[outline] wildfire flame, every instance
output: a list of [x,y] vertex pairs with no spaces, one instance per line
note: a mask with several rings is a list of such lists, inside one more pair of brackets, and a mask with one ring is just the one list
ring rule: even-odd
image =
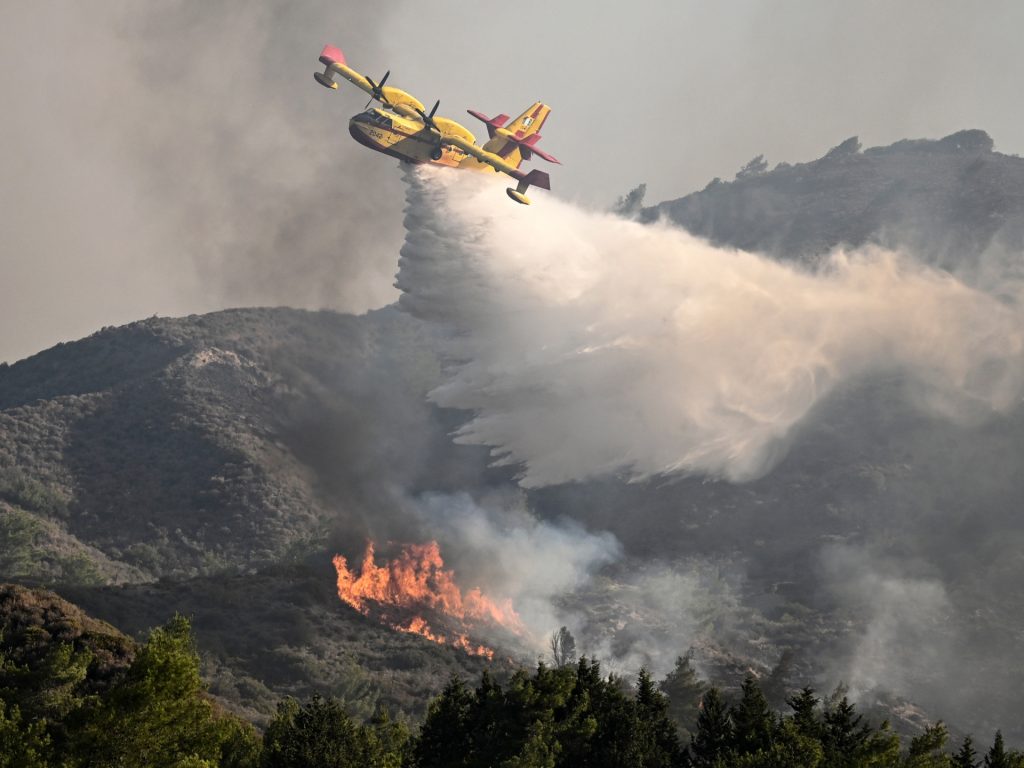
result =
[[[373,542],[368,542],[358,577],[349,567],[345,557],[337,555],[332,559],[337,572],[337,586],[340,599],[365,615],[370,615],[372,605],[384,622],[396,630],[417,634],[439,644],[450,644],[471,654],[493,658],[494,650],[470,641],[467,634],[481,624],[497,625],[518,635],[525,630],[509,599],[498,602],[486,596],[478,587],[463,593],[455,582],[453,570],[445,569],[438,542],[432,541],[425,544],[406,545],[398,557],[380,566],[376,564]],[[447,632],[432,628],[419,612],[430,610],[445,617],[445,623],[454,625],[456,629]],[[399,621],[388,620],[389,608],[415,613],[412,617]]]

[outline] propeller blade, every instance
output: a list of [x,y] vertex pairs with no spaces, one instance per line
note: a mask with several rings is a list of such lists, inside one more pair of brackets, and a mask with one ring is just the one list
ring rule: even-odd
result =
[[364,76],[367,81],[371,86],[373,92],[364,109],[368,108],[372,102],[378,86],[369,76]]
[[371,97],[364,109],[369,107],[370,104],[375,98],[385,104],[389,103],[383,93],[383,87],[385,83],[390,75],[390,70],[388,70],[378,83],[368,76],[364,76],[367,81],[370,85],[372,90]]
[[437,100],[434,105],[429,114],[430,118],[434,118],[433,117],[437,110],[439,106],[439,100]]

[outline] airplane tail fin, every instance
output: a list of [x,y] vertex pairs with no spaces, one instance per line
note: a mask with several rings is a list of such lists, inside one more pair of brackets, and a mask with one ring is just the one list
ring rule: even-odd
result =
[[524,138],[538,132],[543,125],[550,112],[550,107],[540,102],[537,102],[532,105],[512,122],[507,126],[508,130],[514,133],[518,138]]
[[541,137],[539,131],[550,112],[550,107],[540,102],[536,102],[510,123],[506,124],[509,119],[507,115],[501,114],[491,119],[479,112],[469,109],[469,113],[486,124],[490,140],[482,147],[487,151],[498,155],[517,168],[523,160],[530,160],[534,154],[549,162],[558,163],[559,161],[536,146]]
[[325,45],[318,60],[326,66],[323,72],[315,72],[314,77],[316,81],[325,87],[336,90],[338,86],[333,77],[333,65],[346,65],[345,58],[341,50],[332,45]]

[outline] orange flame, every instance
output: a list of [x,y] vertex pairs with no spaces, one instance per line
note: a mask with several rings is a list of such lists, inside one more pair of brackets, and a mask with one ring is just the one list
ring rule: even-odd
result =
[[472,643],[466,635],[479,623],[498,625],[519,635],[523,632],[522,622],[507,598],[499,603],[486,596],[478,587],[463,594],[455,582],[453,570],[445,570],[438,543],[433,541],[426,544],[407,545],[398,557],[379,567],[374,561],[374,544],[368,541],[359,576],[350,570],[345,556],[337,555],[332,559],[337,572],[337,586],[340,599],[365,615],[369,615],[372,603],[378,608],[395,607],[417,612],[427,609],[441,614],[450,622],[454,620],[463,631],[456,632],[450,637],[431,628],[426,620],[418,614],[407,620],[388,624],[399,631],[417,634],[439,644],[450,644],[471,654],[492,658],[494,653],[490,648]]

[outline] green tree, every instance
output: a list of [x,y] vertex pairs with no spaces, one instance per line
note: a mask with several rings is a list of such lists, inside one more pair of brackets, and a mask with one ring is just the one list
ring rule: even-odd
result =
[[216,762],[221,756],[220,730],[199,674],[199,659],[192,639],[189,622],[177,615],[165,626],[154,630],[139,651],[123,678],[108,692],[80,710],[78,717],[72,719],[71,750],[79,765],[154,768],[178,766],[184,759],[195,758]]
[[733,726],[728,709],[717,687],[711,687],[703,696],[695,734],[692,738],[690,750],[692,754],[694,765],[698,768],[712,768],[729,759],[732,754],[734,734]]
[[898,764],[900,750],[899,739],[891,730],[888,723],[884,722],[878,729],[872,729],[856,711],[855,705],[848,700],[844,689],[841,685],[833,695],[823,714],[821,740],[824,752],[824,764],[832,768],[868,768],[872,766],[890,766]]
[[940,720],[935,725],[927,727],[924,732],[912,739],[904,764],[905,768],[948,768],[951,759],[945,754],[944,750],[948,737],[948,731],[945,725]]
[[279,704],[277,714],[265,732],[262,759],[263,768],[364,768],[369,765],[376,768],[385,764],[384,757],[366,729],[351,720],[338,700],[315,695],[303,706],[290,697]]
[[815,695],[813,689],[805,686],[801,691],[787,699],[787,703],[792,710],[791,720],[798,733],[805,737],[820,741],[822,737],[822,729],[823,725],[818,715],[818,708],[819,700]]
[[408,728],[404,723],[393,720],[385,707],[378,707],[371,720],[367,732],[371,764],[380,768],[400,768],[411,756],[409,751],[411,736]]
[[700,708],[700,702],[708,687],[699,677],[692,666],[692,650],[677,658],[675,666],[660,683],[660,689],[668,698],[668,714],[675,723],[682,738],[688,742],[691,735],[695,731]]
[[638,735],[638,722],[634,702],[626,695],[617,678],[610,674],[590,691],[590,704],[597,726],[590,749],[591,765],[595,768],[616,768],[639,765],[640,753]]
[[973,744],[973,738],[968,734],[964,739],[960,748],[952,758],[952,764],[953,768],[978,768],[981,764]]
[[49,751],[49,740],[45,730],[45,721],[30,723],[24,722],[17,706],[9,706],[0,699],[0,768],[45,768],[46,764],[45,756]]
[[460,678],[453,676],[442,692],[429,706],[427,715],[413,749],[413,764],[419,768],[457,768],[468,765],[467,737],[474,701],[473,696]]
[[742,685],[740,701],[731,710],[731,717],[734,729],[733,741],[737,752],[741,754],[751,754],[759,752],[766,752],[770,749],[775,728],[775,718],[755,678],[748,674]]
[[583,656],[572,671],[571,684],[566,700],[559,714],[559,724],[558,737],[561,749],[558,759],[558,766],[586,766],[590,764],[590,755],[599,726],[598,721],[591,707],[592,694],[602,683],[599,665]]
[[646,668],[642,668],[639,674],[635,699],[640,756],[640,764],[646,768],[667,768],[682,764],[683,756],[675,726],[668,715],[668,698],[659,692]]
[[736,758],[731,764],[734,768],[818,768],[823,765],[823,750],[820,742],[816,739],[805,736],[797,730],[791,719],[787,719],[777,728],[772,743],[768,748]]
[[871,735],[871,728],[863,722],[863,717],[856,713],[856,709],[843,692],[840,699],[824,709],[821,739],[823,745],[826,764],[830,766],[852,766],[856,764],[855,757],[860,749],[866,745]]
[[546,733],[542,724],[537,722],[530,730],[522,747],[516,755],[501,762],[499,768],[555,768],[555,754],[550,741],[550,734]]
[[256,768],[261,764],[262,744],[262,737],[251,724],[230,716],[224,716],[215,721],[216,740],[219,744],[220,753],[217,765],[221,768]]
[[986,768],[1015,768],[1015,767],[1010,755],[1006,752],[1004,741],[1001,730],[997,730],[995,736],[993,744],[985,755],[983,763]]

